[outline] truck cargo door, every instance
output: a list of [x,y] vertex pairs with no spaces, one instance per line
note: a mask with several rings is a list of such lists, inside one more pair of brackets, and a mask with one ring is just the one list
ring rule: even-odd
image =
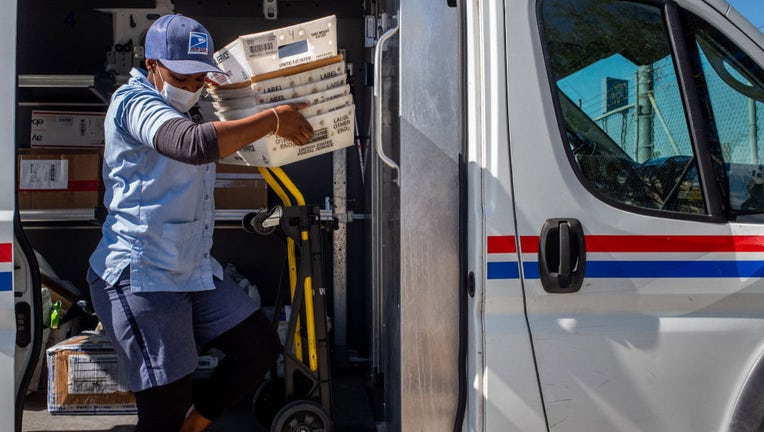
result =
[[733,23],[708,3],[695,1],[542,0],[528,2],[526,9],[506,8],[507,89],[510,156],[521,271],[528,320],[548,428],[555,431],[608,430],[755,430],[764,418],[759,388],[763,384],[762,355],[764,351],[764,164],[764,54],[761,34],[743,20]]
[[385,374],[386,422],[389,430],[455,430],[459,427],[459,376],[459,315],[463,276],[460,266],[460,155],[462,143],[461,71],[459,62],[453,60],[459,49],[459,15],[446,1],[428,0],[415,2],[401,2],[392,26],[379,38],[375,52],[375,156],[372,167],[373,224],[374,274],[382,298],[375,304],[374,313],[381,313],[378,322],[383,331],[375,350],[385,358],[381,368]]
[[17,214],[14,225],[14,238],[12,259],[13,267],[13,284],[15,323],[15,351],[14,366],[16,426],[17,431],[21,431],[24,400],[37,364],[41,360],[40,355],[42,349],[42,305],[40,285],[39,267],[33,249],[22,232]]
[[14,233],[13,229],[15,170],[15,85],[16,81],[15,56],[16,2],[5,2],[0,19],[0,27],[4,29],[6,37],[0,39],[0,55],[6,60],[6,64],[0,70],[0,430],[11,431],[14,427],[16,390],[14,361],[16,334],[16,319],[13,283],[13,269]]
[[468,324],[468,378],[467,423],[469,431],[514,432],[547,431],[525,311],[519,258],[519,240],[516,229],[510,160],[508,118],[505,41],[507,37],[504,9],[502,2],[465,2],[467,27],[467,115],[468,121],[467,210]]

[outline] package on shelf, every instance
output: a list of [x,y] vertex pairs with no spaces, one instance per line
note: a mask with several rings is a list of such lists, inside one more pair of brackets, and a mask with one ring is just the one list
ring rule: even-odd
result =
[[20,149],[18,156],[18,194],[19,208],[23,210],[56,209],[78,209],[95,208],[100,201],[103,191],[102,182],[100,173],[102,156],[102,150],[46,149]]
[[290,26],[243,36],[239,37],[251,76],[256,76],[260,74],[301,64],[336,56],[337,52],[336,17],[331,15],[322,18]]
[[256,167],[248,166],[241,166],[217,163],[217,167],[214,194],[216,209],[259,209],[268,207],[267,192],[267,184]]
[[350,146],[353,142],[355,105],[351,105],[307,119],[315,131],[313,138],[308,144],[298,146],[284,138],[274,135],[269,135],[252,143],[226,158],[221,159],[222,163],[228,164],[270,167],[282,166]]
[[96,332],[87,332],[63,341],[46,350],[48,370],[48,392],[47,407],[50,414],[70,414],[87,415],[112,414],[133,414],[137,412],[133,393],[127,390],[125,380],[117,363],[117,357],[107,336]]
[[105,113],[101,112],[36,111],[31,114],[31,132],[30,143],[31,147],[104,147],[104,123]]

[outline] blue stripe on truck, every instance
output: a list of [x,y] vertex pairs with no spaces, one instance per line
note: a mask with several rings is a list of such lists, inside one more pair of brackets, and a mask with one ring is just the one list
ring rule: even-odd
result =
[[13,290],[12,283],[12,273],[10,272],[0,272],[0,292],[5,291],[11,291]]
[[[609,261],[587,261],[586,266],[585,277],[590,278],[741,278],[764,277],[764,261],[707,260],[663,261],[623,261],[611,260]],[[489,262],[487,275],[488,279],[516,279],[520,277],[517,268],[517,262]],[[528,279],[539,279],[538,262],[532,261],[523,263],[524,276]]]

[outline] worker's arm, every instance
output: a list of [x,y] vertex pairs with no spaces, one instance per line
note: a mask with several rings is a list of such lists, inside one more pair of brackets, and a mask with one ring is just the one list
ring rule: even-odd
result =
[[311,126],[297,110],[305,108],[307,104],[298,105],[285,105],[274,108],[275,112],[269,109],[241,120],[224,121],[196,124],[186,118],[180,117],[169,120],[162,124],[154,137],[154,146],[161,154],[184,163],[197,164],[211,163],[234,152],[272,132],[290,140],[300,146],[310,141],[313,134]]
[[241,148],[255,141],[272,132],[293,142],[298,145],[303,145],[310,141],[313,135],[312,127],[298,111],[307,107],[308,103],[291,105],[281,105],[272,110],[269,109],[239,120],[213,122],[216,131],[219,151],[221,158],[229,155],[237,151]]

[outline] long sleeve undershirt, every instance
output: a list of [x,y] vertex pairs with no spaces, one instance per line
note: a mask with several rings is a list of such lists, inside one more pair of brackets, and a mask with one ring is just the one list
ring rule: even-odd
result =
[[167,121],[159,127],[154,138],[154,146],[159,153],[172,159],[182,162],[197,165],[211,163],[220,159],[219,149],[216,131],[211,122],[198,124],[184,118],[176,118]]

